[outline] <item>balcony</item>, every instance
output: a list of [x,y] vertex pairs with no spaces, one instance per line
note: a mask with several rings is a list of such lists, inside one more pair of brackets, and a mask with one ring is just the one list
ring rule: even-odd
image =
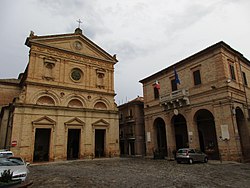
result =
[[135,118],[131,115],[127,116],[126,115],[126,120],[124,120],[128,123],[130,123],[135,122]]
[[120,140],[130,140],[133,139],[131,140],[135,139],[135,134],[130,132],[129,133],[121,134],[119,136]]
[[130,132],[130,133],[125,134],[125,138],[128,139],[135,139],[135,134]]
[[164,94],[160,96],[160,104],[164,106],[166,110],[174,109],[175,108],[184,106],[189,105],[190,105],[189,97],[189,93],[188,89],[180,89],[182,90],[177,90],[170,93]]

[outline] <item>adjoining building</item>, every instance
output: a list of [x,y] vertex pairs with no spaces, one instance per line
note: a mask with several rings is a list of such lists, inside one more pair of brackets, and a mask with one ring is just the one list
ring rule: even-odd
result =
[[145,139],[144,110],[144,106],[143,97],[138,97],[133,100],[119,106],[118,105],[119,113],[119,121],[120,143],[120,152],[121,156],[144,156],[145,154]]
[[0,125],[1,138],[0,143],[0,148],[10,148],[15,155],[19,155],[31,162],[100,157],[108,157],[119,156],[119,129],[118,110],[114,100],[114,65],[118,62],[115,55],[113,57],[82,34],[82,30],[78,27],[74,33],[43,36],[38,36],[31,32],[25,43],[30,48],[28,64],[24,73],[20,75],[18,79],[0,79],[0,104],[1,108]]
[[250,76],[250,61],[244,57],[241,53],[235,50],[223,42],[219,42],[211,46],[140,81],[143,85],[144,104],[146,141],[146,151],[147,155],[153,155],[154,151],[159,151],[169,158],[173,158],[176,150],[180,148],[187,147],[197,148],[208,154],[210,159],[216,159],[242,161],[249,161],[250,157],[250,118],[249,114],[250,90],[249,86]]

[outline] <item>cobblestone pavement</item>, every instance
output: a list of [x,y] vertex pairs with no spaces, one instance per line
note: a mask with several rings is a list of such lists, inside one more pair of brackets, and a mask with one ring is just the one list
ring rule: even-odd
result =
[[29,179],[33,181],[32,187],[36,188],[39,187],[91,187],[130,187],[142,188],[153,187],[174,187],[178,188],[183,187],[187,188],[200,187],[210,187],[236,187],[245,188],[250,187],[250,163],[246,164],[231,162],[210,161],[206,164],[201,163],[191,164],[178,164],[174,161],[146,159],[130,158],[112,158],[110,159],[78,160],[74,161],[66,161],[62,162],[32,165],[28,168],[30,169]]

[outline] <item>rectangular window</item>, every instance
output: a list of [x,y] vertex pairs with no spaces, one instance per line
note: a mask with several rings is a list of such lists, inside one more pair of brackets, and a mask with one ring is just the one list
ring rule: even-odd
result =
[[194,84],[194,85],[198,85],[202,83],[201,82],[200,70],[197,70],[193,72]]
[[243,80],[244,85],[246,85],[247,87],[248,83],[247,85],[247,80],[245,72],[242,72]]
[[158,88],[154,87],[154,97],[155,99],[159,99],[159,92]]
[[174,79],[172,80],[171,81],[172,91],[176,91],[177,89],[177,84],[175,79]]
[[130,109],[129,112],[129,116],[132,117],[133,116],[132,109]]
[[231,63],[230,65],[230,69],[231,77],[232,80],[236,80],[234,67]]

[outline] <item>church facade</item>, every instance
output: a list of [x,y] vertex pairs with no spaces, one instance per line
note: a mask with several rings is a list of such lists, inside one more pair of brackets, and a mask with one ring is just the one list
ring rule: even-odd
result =
[[219,42],[195,54],[160,71],[140,81],[143,85],[145,124],[146,143],[147,155],[152,156],[156,153],[172,159],[176,151],[180,148],[184,148],[189,147],[199,149],[207,154],[210,159],[232,160],[245,162],[250,160],[250,123],[249,119],[250,91],[249,85],[250,79],[250,61],[237,51],[232,48],[224,42]]
[[0,121],[1,137],[0,144],[2,148],[10,148],[15,155],[21,156],[30,162],[43,161],[50,161],[72,159],[119,156],[119,129],[118,110],[114,100],[114,65],[118,62],[115,55],[113,57],[82,34],[82,30],[78,27],[74,33],[43,36],[37,36],[32,31],[25,43],[30,49],[28,64],[24,73],[20,75],[18,79],[0,79],[1,97],[0,101],[1,111]]

